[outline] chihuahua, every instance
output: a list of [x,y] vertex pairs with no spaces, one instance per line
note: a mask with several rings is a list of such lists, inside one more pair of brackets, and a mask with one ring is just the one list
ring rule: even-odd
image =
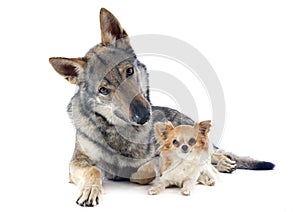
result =
[[218,171],[216,169],[211,163],[212,145],[208,139],[208,132],[210,131],[211,121],[204,121],[199,123],[195,123],[194,126],[185,125],[181,125],[174,127],[170,121],[165,123],[159,122],[154,125],[155,136],[160,145],[159,152],[160,150],[160,174],[161,176],[147,192],[151,195],[157,195],[167,187],[172,186],[176,186],[181,188],[181,193],[184,195],[190,195],[191,190],[195,184],[199,183],[210,186],[214,185],[218,175]]

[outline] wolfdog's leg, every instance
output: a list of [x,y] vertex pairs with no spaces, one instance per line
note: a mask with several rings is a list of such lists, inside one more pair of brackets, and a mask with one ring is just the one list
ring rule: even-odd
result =
[[76,148],[73,157],[70,163],[70,182],[75,184],[79,187],[80,191],[80,195],[76,202],[78,204],[81,206],[94,206],[98,204],[101,197],[103,193],[103,189],[102,184],[100,171],[92,165],[92,161],[85,155],[78,150]]
[[158,174],[159,176],[159,168],[160,170],[159,163],[159,159],[160,158],[156,157],[154,158],[140,167],[137,171],[138,172],[133,173],[130,179],[131,182],[136,183],[143,185],[151,183],[156,177]]

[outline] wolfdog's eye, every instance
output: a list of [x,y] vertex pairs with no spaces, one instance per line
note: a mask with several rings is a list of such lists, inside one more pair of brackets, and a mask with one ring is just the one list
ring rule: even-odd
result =
[[99,88],[99,93],[104,94],[102,95],[107,95],[111,92],[108,88],[102,87]]
[[173,145],[178,146],[179,146],[179,140],[178,142],[175,138],[175,140],[173,140]]
[[196,142],[197,141],[193,138],[192,137],[189,141],[189,145],[194,145]]
[[131,68],[127,68],[126,71],[126,77],[129,77],[133,75],[134,74],[134,70],[133,67],[129,67]]

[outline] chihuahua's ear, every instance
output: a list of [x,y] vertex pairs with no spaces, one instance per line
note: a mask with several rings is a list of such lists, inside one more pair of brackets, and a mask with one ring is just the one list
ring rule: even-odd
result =
[[85,62],[84,58],[72,58],[52,57],[54,58],[50,58],[49,61],[55,70],[55,71],[61,75],[72,84],[79,84],[78,79],[78,77],[79,73],[84,71],[84,68],[86,64],[86,60]]
[[174,128],[174,127],[171,122],[167,121],[169,122],[162,123],[164,122],[158,122],[154,125],[155,137],[159,143],[164,143],[164,142],[168,137],[169,132],[171,132]]
[[211,121],[209,120],[205,120],[207,121],[203,121],[198,123],[196,122],[194,126],[194,128],[198,129],[201,134],[205,136],[207,136],[210,130],[211,126]]
[[129,42],[129,40],[128,36],[126,32],[122,27],[121,25],[115,16],[105,8],[101,8],[100,13],[100,22],[101,34],[102,44],[107,45],[115,43],[116,40],[121,39],[126,39],[127,42]]

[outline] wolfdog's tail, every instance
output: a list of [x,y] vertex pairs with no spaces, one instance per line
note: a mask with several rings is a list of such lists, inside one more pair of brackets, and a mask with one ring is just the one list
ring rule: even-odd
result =
[[230,152],[227,152],[223,150],[218,149],[217,152],[223,154],[230,159],[230,160],[235,161],[236,165],[235,168],[238,169],[258,170],[270,170],[274,169],[275,166],[276,165],[270,162],[258,160],[248,157],[242,156],[238,156]]

